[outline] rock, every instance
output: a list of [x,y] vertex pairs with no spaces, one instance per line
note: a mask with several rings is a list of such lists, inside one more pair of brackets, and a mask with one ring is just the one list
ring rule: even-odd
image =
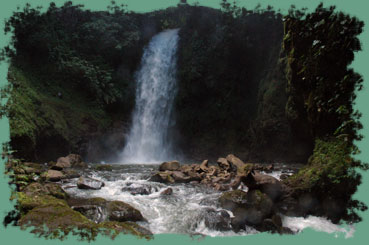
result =
[[37,182],[33,183],[32,183],[24,188],[23,193],[24,193],[29,196],[44,195],[50,195],[60,199],[67,199],[68,195],[58,184],[54,183],[47,183],[43,185]]
[[61,171],[55,170],[49,170],[45,173],[44,173],[43,177],[48,181],[60,181],[60,180],[65,178],[65,176]]
[[259,173],[252,170],[247,172],[249,173],[245,175],[240,175],[236,176],[235,180],[231,183],[231,187],[234,189],[238,187],[238,186],[241,182],[245,184],[249,189],[250,190],[259,190],[268,195],[273,201],[278,199],[282,196],[283,192],[282,185],[279,180],[271,176]]
[[70,168],[72,166],[70,161],[69,158],[65,157],[62,157],[58,158],[56,163],[52,168],[57,170],[61,170],[65,168]]
[[268,231],[273,233],[277,232],[281,234],[283,234],[285,231],[284,227],[282,227],[282,222],[281,218],[278,214],[274,214],[271,218],[264,219],[261,226],[261,230],[264,231]]
[[54,197],[49,195],[43,194],[32,194],[28,193],[18,192],[17,195],[17,203],[19,208],[21,212],[25,213],[37,207],[53,205],[64,206],[68,207],[67,203],[63,200]]
[[[22,216],[18,223],[22,229],[32,226],[34,227],[32,232],[36,233],[40,233],[40,235],[53,238],[58,237],[63,238],[67,234],[73,230],[79,232],[85,236],[89,234],[92,235],[91,233],[92,229],[97,229],[96,224],[90,221],[80,213],[71,209],[71,208],[66,205],[52,204],[32,208],[26,215]],[[82,232],[81,229],[85,229]]]
[[42,164],[31,162],[24,162],[23,164],[24,166],[33,168],[38,169],[43,169],[44,167],[44,165]]
[[37,175],[41,174],[42,170],[41,172],[41,169],[38,169],[30,167],[24,167],[24,170],[26,174],[37,174]]
[[96,223],[100,223],[106,221],[108,214],[106,206],[108,202],[105,199],[97,197],[99,198],[90,198],[86,199],[74,198],[68,199],[68,203],[71,207],[72,209],[81,213],[85,216],[90,220],[95,222]]
[[72,169],[67,169],[63,170],[63,172],[65,176],[66,180],[67,179],[79,178],[81,175],[76,171]]
[[172,195],[173,191],[172,188],[167,188],[167,189],[161,192],[160,195]]
[[80,189],[87,189],[98,190],[102,188],[105,185],[104,182],[95,179],[84,177],[80,177],[77,183],[77,187]]
[[218,183],[217,182],[214,186],[215,189],[219,191],[225,191],[229,189],[227,185],[223,185]]
[[229,171],[231,167],[229,161],[228,163],[227,159],[223,158],[219,158],[217,161],[218,165],[220,168],[221,169],[228,171]]
[[192,166],[190,165],[181,165],[180,169],[178,170],[184,173],[189,174],[190,172],[194,172],[194,170]]
[[205,172],[207,172],[208,166],[208,160],[204,160],[200,165],[200,169]]
[[229,213],[224,210],[217,211],[217,210],[210,208],[205,210],[204,211],[201,215],[202,217],[200,218],[204,219],[205,226],[212,230],[225,231],[231,230],[231,219]]
[[165,170],[171,171],[175,171],[180,169],[180,165],[178,161],[173,161],[169,162],[166,162],[162,163],[159,167],[159,171],[167,171]]
[[149,181],[163,183],[174,183],[175,181],[171,175],[171,172],[158,172],[149,178]]
[[119,233],[127,234],[131,234],[137,236],[141,238],[142,237],[147,239],[151,239],[154,237],[153,236],[152,232],[145,228],[135,223],[131,222],[124,222],[109,221],[99,224],[99,227],[107,229],[106,231],[105,231],[108,236],[109,234],[113,240]]
[[270,164],[265,167],[265,171],[270,172],[273,170],[274,170],[274,164]]
[[74,167],[76,166],[74,165],[77,165],[81,163],[82,163],[82,157],[80,155],[76,154],[70,154],[67,156],[66,157],[69,161],[73,168]]
[[248,208],[242,207],[237,207],[233,212],[234,217],[231,219],[231,223],[232,227],[235,232],[239,232],[241,229],[245,229],[245,225],[251,226],[255,228],[261,225],[264,219],[263,218],[262,212],[252,207]]
[[227,161],[236,167],[238,173],[238,171],[243,171],[244,167],[245,167],[245,163],[241,160],[232,154],[231,154],[226,157],[226,159]]
[[287,174],[282,174],[281,173],[280,178],[281,181],[286,179],[290,176]]
[[245,183],[250,189],[258,189],[267,194],[272,200],[276,200],[281,197],[282,193],[283,195],[282,189],[282,185],[279,180],[271,176],[262,174],[256,172],[251,176],[253,177],[255,181],[255,185],[251,184],[250,186]]
[[190,171],[186,173],[188,174],[187,175],[190,177],[191,181],[201,181],[202,179],[202,175],[201,175],[198,173],[194,171]]
[[149,185],[141,184],[143,185],[127,186],[123,187],[121,191],[130,192],[131,195],[148,195],[158,190]]
[[67,199],[69,196],[63,189],[61,186],[55,183],[47,183],[43,186],[46,188],[47,192],[46,192],[47,194],[55,197],[61,199]]
[[128,221],[145,221],[145,220],[142,215],[139,211],[128,204],[120,201],[113,201],[108,203],[107,207],[108,211],[108,217],[110,221],[117,221],[121,222]]
[[219,201],[222,208],[229,210],[233,212],[237,207],[242,206],[245,204],[246,204],[246,197],[247,193],[241,190],[236,190],[232,191],[224,192],[220,197],[218,201]]
[[87,163],[83,162],[81,162],[73,164],[73,168],[80,169],[84,169],[89,167]]
[[96,166],[95,165],[95,169],[99,171],[112,171],[112,165],[106,164],[101,164]]
[[240,205],[232,211],[235,217],[232,220],[232,227],[237,231],[244,228],[245,224],[246,225],[252,226],[256,228],[260,228],[264,220],[272,215],[273,201],[265,194],[258,190],[252,190],[247,193],[246,198],[246,204],[241,206]]
[[206,170],[208,171],[208,175],[211,176],[216,176],[218,173],[219,169],[215,166],[211,166]]
[[171,174],[175,181],[175,182],[180,183],[187,183],[191,181],[192,180],[190,176],[187,176],[183,173],[179,171],[173,171],[172,174]]
[[25,170],[21,167],[17,166],[13,167],[12,166],[13,172],[14,174],[18,175],[22,175],[26,174]]
[[96,205],[83,205],[79,206],[72,206],[72,209],[81,213],[90,220],[96,223],[100,223],[105,221],[107,216],[107,212],[103,207]]

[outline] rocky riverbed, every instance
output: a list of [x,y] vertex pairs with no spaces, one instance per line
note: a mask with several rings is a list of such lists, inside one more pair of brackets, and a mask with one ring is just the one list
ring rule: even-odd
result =
[[346,231],[331,223],[326,218],[308,217],[306,206],[309,201],[295,200],[290,194],[292,190],[283,181],[298,170],[302,165],[264,164],[245,163],[234,155],[221,158],[215,163],[210,163],[206,160],[199,164],[182,164],[176,161],[166,162],[159,165],[147,164],[88,164],[83,162],[80,156],[72,154],[47,164],[9,162],[7,168],[17,188],[15,196],[19,212],[16,223],[22,227],[34,226],[37,233],[44,224],[52,231],[60,228],[67,233],[73,228],[93,231],[92,236],[102,231],[114,236],[120,233],[129,233],[150,239],[153,234],[167,233],[186,234],[199,234],[213,236],[223,236],[244,235],[267,231],[285,234],[293,234],[305,227],[316,226],[323,230],[328,226],[327,231]]

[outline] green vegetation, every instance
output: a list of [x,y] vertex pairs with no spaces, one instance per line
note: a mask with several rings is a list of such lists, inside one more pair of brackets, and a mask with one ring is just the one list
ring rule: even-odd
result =
[[[183,5],[143,14],[133,13],[114,3],[105,11],[93,12],[68,2],[58,9],[53,2],[44,12],[27,4],[23,9],[18,9],[6,23],[5,32],[13,34],[11,44],[3,49],[2,57],[10,60],[8,79],[10,83],[2,95],[10,95],[9,102],[0,110],[10,118],[11,142],[16,157],[28,160],[49,161],[72,152],[88,155],[88,145],[96,139],[104,139],[93,150],[102,152],[97,158],[110,155],[124,143],[123,135],[124,129],[119,131],[119,137],[108,144],[104,136],[118,124],[127,126],[134,103],[134,73],[138,68],[143,49],[153,35],[167,28],[180,28],[178,54],[178,92],[175,103],[176,123],[172,131],[178,134],[178,146],[188,158],[197,159],[212,158],[233,153],[245,160],[260,161],[304,162],[309,163],[295,175],[283,181],[293,190],[292,195],[297,199],[304,195],[311,195],[321,203],[335,204],[338,208],[334,214],[323,205],[315,214],[327,216],[335,221],[359,222],[360,218],[354,210],[365,210],[366,206],[352,197],[361,181],[357,168],[365,170],[369,167],[353,158],[357,150],[354,140],[360,140],[360,114],[353,109],[357,91],[362,89],[363,78],[348,67],[361,47],[358,37],[363,29],[363,22],[344,13],[335,11],[334,7],[326,8],[321,4],[311,13],[291,7],[288,15],[283,16],[272,8],[248,10],[223,0],[219,10],[198,6]],[[57,217],[62,224],[71,225],[62,217],[70,217],[76,226],[90,230],[93,238],[98,227],[63,204],[55,203],[53,197],[47,197],[53,204],[50,210],[43,206],[45,196],[30,203],[26,196],[21,194],[19,201],[24,210],[32,209],[22,221],[35,220],[40,224],[45,221],[43,217],[59,209]],[[23,187],[34,181],[35,174],[26,174],[27,169],[14,164],[14,180],[18,187]],[[123,223],[110,222],[105,226],[137,235],[140,228]],[[223,195],[224,202],[235,197],[229,193]],[[172,182],[170,175],[162,177]]]
[[327,198],[331,199],[340,207],[335,214],[330,214],[328,210],[322,211],[324,207],[319,210],[336,222],[337,216],[349,222],[357,222],[362,219],[352,210],[357,209],[366,210],[366,206],[358,201],[351,199],[361,181],[361,175],[356,172],[356,168],[368,170],[368,165],[352,158],[359,151],[354,144],[354,140],[360,140],[362,136],[357,131],[363,127],[359,121],[361,115],[353,109],[354,101],[356,97],[355,93],[362,88],[363,78],[347,66],[354,60],[354,53],[362,48],[358,36],[362,31],[363,23],[355,18],[334,11],[335,7],[325,8],[320,4],[314,12],[308,15],[303,12],[291,11],[284,24],[285,34],[283,41],[283,50],[287,64],[286,69],[288,100],[286,107],[286,115],[292,126],[292,130],[303,139],[314,142],[314,151],[308,161],[308,165],[297,174],[287,179],[286,183],[293,188],[296,196],[308,193],[322,203],[327,202]]

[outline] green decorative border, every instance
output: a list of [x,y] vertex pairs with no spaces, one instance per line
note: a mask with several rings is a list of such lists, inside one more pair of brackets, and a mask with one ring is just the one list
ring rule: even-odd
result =
[[[369,234],[369,212],[362,213],[363,221],[355,226],[354,237],[346,239],[343,233],[337,235],[305,229],[301,234],[292,236],[270,235],[266,234],[252,235],[244,237],[192,238],[187,235],[156,235],[153,241],[140,240],[131,236],[120,236],[114,241],[100,236],[94,244],[115,244],[119,243],[138,244],[173,244],[177,245],[190,243],[213,244],[224,244],[228,243],[235,244],[298,244],[312,244],[316,242],[320,244],[365,244]],[[363,152],[358,156],[362,161],[369,162],[369,73],[368,65],[369,59],[369,16],[368,12],[369,6],[369,1],[365,0],[293,0],[237,0],[238,5],[253,8],[260,2],[262,6],[270,5],[285,12],[292,3],[298,8],[307,7],[313,10],[321,1],[326,5],[336,5],[338,10],[348,13],[357,17],[365,23],[364,31],[360,38],[363,45],[363,51],[356,54],[352,67],[364,77],[364,90],[358,94],[356,108],[363,114],[362,121],[364,128],[361,132],[366,137],[357,144]],[[37,237],[27,231],[22,231],[17,227],[6,227],[0,225],[0,244],[35,244],[39,245],[46,244],[59,244],[60,240],[47,240]],[[2,0],[0,4],[0,48],[8,43],[10,37],[3,34],[4,20],[10,16],[17,6],[22,6],[28,1],[34,6],[38,5],[47,6],[51,0]],[[144,12],[176,5],[180,0],[116,0],[117,4],[123,3],[128,5],[129,10],[140,12]],[[9,200],[10,192],[8,180],[4,174],[4,164],[1,165],[0,190],[1,195],[0,202],[0,216],[1,222],[7,212],[13,209],[12,204]],[[84,4],[87,9],[98,10],[106,9],[111,0],[74,0],[73,3]],[[369,195],[365,195],[365,189],[369,188],[369,172],[363,174],[363,183],[354,197],[369,205]],[[9,140],[9,127],[7,118],[1,118],[0,123],[0,142],[5,142]],[[206,6],[218,8],[221,0],[188,0],[190,4],[196,2]],[[1,63],[0,68],[0,86],[6,85],[7,64]],[[70,237],[62,244],[75,244],[77,241],[75,237]],[[59,5],[65,1],[53,0]],[[87,244],[87,242],[81,242],[78,244]]]

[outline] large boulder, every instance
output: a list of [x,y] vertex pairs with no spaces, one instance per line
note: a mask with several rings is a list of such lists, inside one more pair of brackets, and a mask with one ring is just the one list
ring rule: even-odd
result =
[[74,165],[75,165],[82,162],[82,157],[80,155],[76,154],[70,154],[67,156],[65,157],[68,158],[69,161],[72,166],[74,167]]
[[247,225],[255,227],[260,229],[263,223],[264,219],[268,218],[272,215],[273,207],[273,202],[267,195],[263,193],[258,190],[252,190],[247,193],[246,198],[246,204],[239,206],[233,210],[234,217],[232,220],[232,226],[235,231],[242,229]]
[[108,202],[105,199],[101,198],[90,198],[88,199],[69,199],[68,202],[72,209],[81,213],[85,216],[90,220],[95,222],[96,223],[100,223],[106,221],[107,217],[107,213],[106,206]]
[[140,211],[128,204],[120,201],[112,201],[107,204],[108,216],[108,217],[110,221],[117,221],[121,222],[128,221],[145,221]]
[[180,183],[187,183],[191,181],[192,180],[194,180],[189,176],[187,176],[183,173],[179,171],[173,171],[171,175],[174,178],[175,182]]
[[65,169],[62,171],[64,174],[66,179],[69,179],[78,178],[82,175],[75,170],[73,169]]
[[127,234],[131,234],[137,236],[141,238],[152,239],[153,235],[151,231],[135,223],[131,222],[121,222],[111,221],[107,221],[100,224],[99,223],[99,227],[107,229],[105,231],[108,236],[109,234],[113,240],[119,233]]
[[64,199],[68,198],[68,195],[58,184],[54,183],[47,183],[43,185],[37,182],[34,182],[27,186],[23,189],[23,193],[24,193],[29,196],[44,195],[50,195],[60,199]]
[[67,203],[63,200],[54,197],[49,195],[43,194],[32,194],[28,193],[18,192],[17,195],[17,203],[19,208],[22,213],[27,213],[28,211],[41,206],[50,206],[55,205],[60,206],[64,206],[68,207]]
[[66,205],[53,204],[51,205],[44,205],[36,207],[29,211],[26,215],[22,216],[18,223],[21,227],[23,229],[30,227],[34,227],[33,232],[47,237],[56,238],[54,237],[62,238],[74,229],[81,233],[79,234],[92,235],[94,231],[98,231],[96,224],[92,222],[85,217],[80,213],[71,209],[71,208]]
[[257,189],[266,194],[273,200],[276,200],[280,198],[283,193],[283,190],[281,182],[277,179],[271,176],[263,174],[261,174],[257,172],[252,172],[254,173],[249,173],[247,177],[243,181],[246,186],[250,189]]
[[218,165],[220,168],[221,169],[226,170],[224,171],[229,171],[231,167],[230,163],[226,160],[228,159],[223,158],[219,158],[217,161]]
[[61,170],[65,168],[70,168],[72,165],[69,158],[65,157],[61,157],[59,158],[58,158],[56,163],[52,168],[52,169]]
[[74,168],[87,168],[88,166],[88,164],[82,161],[82,157],[80,155],[76,154],[70,154],[65,157],[59,158],[58,160],[60,159],[66,162],[69,162],[70,166]]
[[173,172],[167,171],[163,172],[159,172],[155,174],[149,178],[149,181],[163,183],[174,183],[175,181],[173,177],[172,178],[171,173]]
[[229,154],[226,158],[226,160],[234,166],[236,167],[237,171],[237,172],[242,171],[243,171],[244,167],[245,167],[245,163],[241,160],[232,154]]
[[102,188],[105,185],[104,182],[94,179],[85,177],[81,177],[78,179],[77,186],[80,189],[87,189],[98,190]]
[[223,210],[217,210],[210,208],[208,208],[201,213],[201,218],[205,220],[204,221],[205,226],[212,230],[225,231],[231,230],[232,229],[231,224],[231,218],[227,211]]
[[65,178],[65,176],[61,171],[55,170],[48,170],[47,172],[43,173],[42,177],[46,180],[49,181],[60,181],[60,180]]
[[234,191],[223,192],[219,199],[219,202],[222,208],[229,210],[233,212],[236,208],[242,206],[246,204],[246,197],[247,193],[241,190],[232,190]]
[[175,171],[180,169],[180,167],[181,167],[179,162],[177,161],[173,161],[169,162],[166,162],[162,163],[159,167],[159,171],[167,171],[165,170],[171,171]]

